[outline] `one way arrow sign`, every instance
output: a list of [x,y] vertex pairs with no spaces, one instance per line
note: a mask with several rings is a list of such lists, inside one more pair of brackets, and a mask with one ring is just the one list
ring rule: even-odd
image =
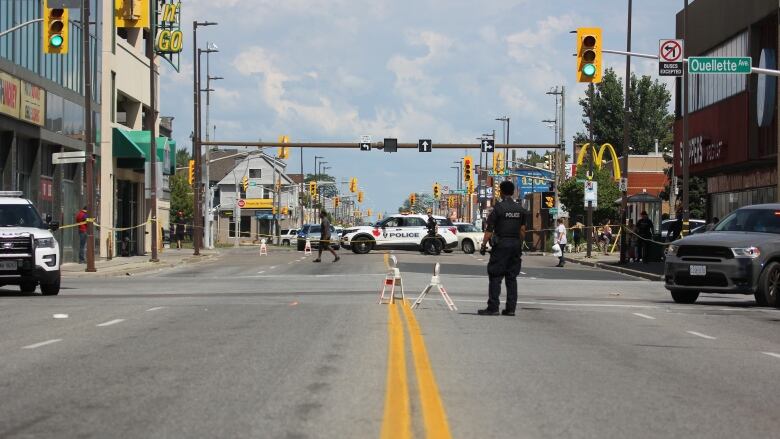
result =
[[481,148],[482,152],[494,152],[494,140],[490,139],[485,139],[483,140],[482,141]]
[[432,143],[431,139],[421,139],[419,140],[418,141],[418,151],[421,152],[432,152]]

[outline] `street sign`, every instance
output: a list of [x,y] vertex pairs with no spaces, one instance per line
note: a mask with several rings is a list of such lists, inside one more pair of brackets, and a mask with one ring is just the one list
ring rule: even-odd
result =
[[397,152],[398,145],[398,141],[397,138],[385,138],[383,142],[383,150],[388,153]]
[[86,151],[74,151],[70,152],[52,153],[52,163],[55,164],[83,163],[86,161]]
[[662,39],[659,43],[659,76],[672,76],[677,77],[683,75],[683,41],[675,39]]
[[597,202],[598,182],[596,181],[589,181],[584,182],[584,200],[587,206],[587,201]]
[[466,189],[457,189],[450,192],[453,194],[465,195],[466,193]]
[[443,186],[442,188],[442,192],[447,193],[451,192],[450,191],[450,190],[449,186]]
[[481,148],[482,152],[494,152],[494,140],[490,139],[483,139],[481,144]]
[[486,196],[488,199],[493,198],[493,188],[492,186],[488,186],[485,188],[486,194]]
[[498,176],[505,177],[511,175],[509,171],[498,172],[488,171],[488,176]]
[[626,177],[622,177],[619,184],[619,191],[624,192],[626,192],[628,189],[628,180]]
[[549,214],[556,216],[558,213],[558,209],[556,208],[550,208],[549,210]]
[[371,141],[372,139],[370,135],[362,135],[360,141],[359,146],[361,151],[371,151]]
[[431,139],[421,139],[419,140],[418,141],[418,151],[421,152],[432,152],[432,143]]
[[752,57],[689,57],[688,62],[688,74],[750,74],[752,69]]

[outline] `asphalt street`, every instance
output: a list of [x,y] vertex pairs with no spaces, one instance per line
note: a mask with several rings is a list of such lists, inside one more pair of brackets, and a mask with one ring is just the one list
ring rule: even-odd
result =
[[431,293],[420,308],[412,311],[399,300],[390,306],[377,304],[389,260],[387,251],[358,256],[344,250],[337,264],[328,253],[318,265],[299,251],[272,248],[269,256],[259,256],[256,248],[226,249],[214,260],[143,274],[105,278],[66,278],[59,297],[21,296],[13,286],[0,289],[0,437],[245,438],[531,438],[780,437],[780,383],[780,337],[776,336],[780,311],[756,306],[750,296],[704,296],[694,305],[675,305],[661,284],[575,264],[556,269],[553,257],[525,257],[520,280],[520,306],[516,317],[486,317],[475,315],[486,299],[485,257],[457,252],[436,257],[396,251],[407,300],[413,300],[430,282],[435,262],[441,263],[441,281],[459,309],[450,312],[438,294]]

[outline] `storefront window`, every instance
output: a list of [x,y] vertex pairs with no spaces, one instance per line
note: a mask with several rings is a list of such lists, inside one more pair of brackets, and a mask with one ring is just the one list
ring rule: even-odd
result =
[[736,192],[718,193],[710,195],[710,217],[714,217],[723,218],[731,212],[741,207],[758,204],[772,203],[776,201],[776,187],[765,187],[744,191]]
[[64,102],[63,98],[53,93],[47,93],[46,98],[46,110],[45,114],[46,118],[45,127],[49,130],[58,133],[62,133],[63,129],[64,109]]
[[[747,75],[713,74],[689,75],[689,112],[696,111],[746,90],[747,82]],[[724,57],[739,57],[748,56],[748,32],[742,32],[726,42],[701,56]]]

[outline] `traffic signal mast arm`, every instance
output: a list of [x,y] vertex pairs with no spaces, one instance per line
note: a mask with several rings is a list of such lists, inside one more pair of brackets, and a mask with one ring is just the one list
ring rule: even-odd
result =
[[[248,142],[226,141],[203,141],[198,143],[207,146],[240,147],[251,147],[266,148],[286,146],[300,148],[341,149],[353,149],[358,150],[358,144],[353,141],[349,142],[314,142],[289,144],[276,142],[260,142],[252,141]],[[495,144],[495,148],[526,149],[552,149],[559,148],[560,144]],[[437,143],[434,149],[481,149],[481,144],[477,143],[459,144],[441,144]],[[418,143],[398,143],[398,149],[418,149]],[[371,146],[376,149],[382,150],[384,146],[383,142],[374,142]]]
[[[618,50],[614,50],[602,49],[602,53],[613,54],[618,55],[657,60],[659,60],[658,55],[647,54],[643,53],[622,51]],[[776,76],[780,77],[780,70],[767,69],[756,67],[751,67],[751,73],[759,74],[763,74],[772,76]],[[684,57],[683,62],[687,64],[688,59]]]

